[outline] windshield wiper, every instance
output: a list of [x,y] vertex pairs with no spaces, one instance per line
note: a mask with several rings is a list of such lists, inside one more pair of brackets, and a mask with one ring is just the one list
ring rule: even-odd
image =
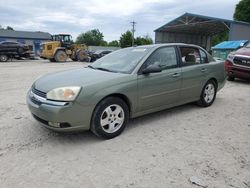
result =
[[91,65],[90,65],[86,67],[88,67],[88,68],[100,70],[109,72],[113,72],[118,73],[115,71],[104,68],[100,67],[94,67]]
[[109,69],[108,69],[100,67],[95,67],[95,69],[96,69],[109,72],[117,72]]
[[91,65],[88,65],[87,67],[93,69],[97,69]]

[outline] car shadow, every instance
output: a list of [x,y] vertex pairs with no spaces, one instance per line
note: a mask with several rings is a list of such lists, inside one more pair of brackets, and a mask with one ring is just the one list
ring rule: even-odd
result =
[[239,83],[249,85],[250,83],[250,79],[236,79],[232,82]]
[[[136,118],[130,119],[130,120],[124,132],[126,134],[130,132],[131,131],[136,131],[133,129],[140,129],[142,130],[144,126],[155,123],[157,124],[157,123],[159,119],[168,118],[174,118],[178,115],[191,111],[200,110],[205,108],[200,107],[194,103],[189,103],[183,105],[164,110],[144,115]],[[65,132],[67,133],[59,132],[54,132],[45,128],[43,129],[47,129],[43,131],[47,131],[50,132],[51,136],[49,139],[53,142],[66,143],[70,145],[76,145],[84,143],[87,144],[91,144],[103,142],[105,141],[105,139],[98,137],[91,132],[92,131],[72,132],[71,133]],[[215,102],[216,103],[221,103],[223,99],[219,98],[217,98]],[[119,137],[115,138],[119,140]]]
[[162,118],[170,118],[178,114],[186,112],[190,110],[194,110],[202,107],[200,107],[194,103],[189,103],[187,104],[186,104],[168,109],[155,112],[148,114],[135,118],[131,119],[126,129],[128,131],[142,125],[144,122],[148,124],[149,124],[153,123]]
[[[84,143],[87,144],[91,144],[105,141],[105,139],[98,137],[91,132],[92,131],[71,132],[56,132],[46,129],[48,128],[42,127],[42,131],[45,135],[49,135],[47,140],[49,140],[52,142],[66,143],[68,144],[72,143],[74,145],[79,143],[80,144]],[[133,129],[139,128],[143,128],[143,124],[149,124],[155,122],[160,118],[165,118],[169,117],[170,118],[176,115],[176,114],[184,112],[190,110],[199,108],[201,108],[196,105],[192,103],[190,103],[184,105],[164,110],[157,112],[152,113],[136,118],[130,119],[130,120],[125,130],[127,132],[133,131]]]

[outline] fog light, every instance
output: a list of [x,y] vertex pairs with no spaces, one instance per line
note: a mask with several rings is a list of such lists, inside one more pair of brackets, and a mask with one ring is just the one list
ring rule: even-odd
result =
[[59,128],[60,127],[60,123],[52,122],[48,122],[49,125],[54,127],[58,127]]

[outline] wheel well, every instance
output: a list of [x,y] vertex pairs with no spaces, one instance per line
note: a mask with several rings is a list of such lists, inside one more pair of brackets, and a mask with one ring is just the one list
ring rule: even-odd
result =
[[216,85],[216,90],[218,86],[218,83],[216,79],[217,78],[211,78],[207,81],[213,80],[211,81],[214,81]]
[[57,52],[60,51],[64,51],[66,54],[66,49],[61,47],[59,47],[55,49],[54,54],[55,56]]
[[105,99],[105,98],[112,97],[116,97],[121,99],[127,104],[129,111],[130,114],[131,112],[131,103],[127,96],[123,94],[117,93],[113,93],[115,94],[111,94],[102,99],[101,101]]

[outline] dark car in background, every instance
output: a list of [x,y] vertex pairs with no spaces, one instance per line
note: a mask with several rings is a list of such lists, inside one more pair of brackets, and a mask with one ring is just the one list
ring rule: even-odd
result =
[[99,51],[91,52],[89,54],[90,58],[90,62],[93,62],[102,57],[114,51],[112,50],[97,50]]
[[229,82],[230,81],[232,81],[236,78],[246,79],[250,79],[250,43],[244,47],[239,49],[239,50],[232,52],[229,54],[227,59],[225,63],[225,69],[227,73]]
[[26,57],[30,57],[31,53],[29,46],[16,42],[2,41],[4,42],[0,42],[0,60],[1,62],[5,62],[8,61],[9,58],[15,58]]

